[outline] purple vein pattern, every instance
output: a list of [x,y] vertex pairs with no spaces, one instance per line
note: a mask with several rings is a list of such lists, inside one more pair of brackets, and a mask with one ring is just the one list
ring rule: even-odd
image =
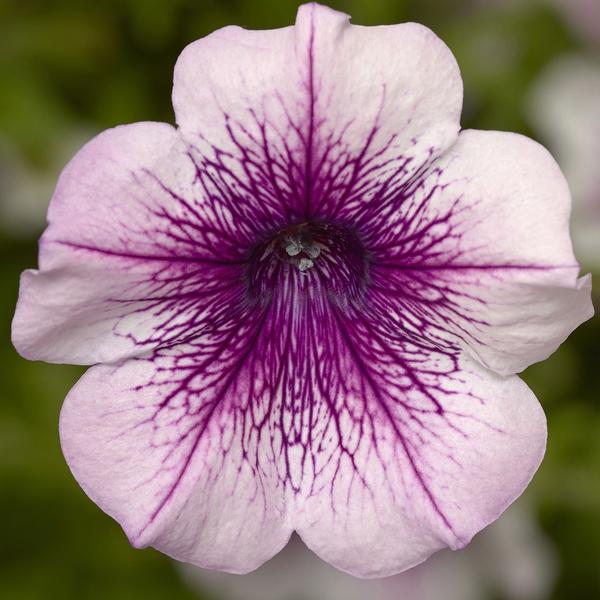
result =
[[17,348],[29,358],[94,365],[68,395],[61,416],[61,440],[71,469],[89,496],[122,524],[134,546],[152,545],[174,557],[208,567],[243,573],[257,567],[283,547],[294,529],[317,554],[342,569],[361,576],[387,575],[411,567],[444,546],[462,547],[522,492],[540,463],[545,447],[545,418],[534,396],[514,374],[551,353],[573,328],[591,315],[589,278],[580,278],[568,235],[569,193],[556,164],[540,146],[518,135],[458,130],[463,87],[449,49],[426,28],[413,24],[376,28],[351,27],[346,16],[315,4],[300,7],[295,27],[258,33],[229,27],[186,47],[176,66],[173,99],[179,129],[157,123],[140,123],[109,130],[88,144],[64,170],[49,211],[49,226],[41,241],[40,270],[25,272],[12,334]]

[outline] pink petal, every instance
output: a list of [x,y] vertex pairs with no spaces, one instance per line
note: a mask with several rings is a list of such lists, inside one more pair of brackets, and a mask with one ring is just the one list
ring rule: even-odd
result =
[[344,441],[337,459],[324,468],[314,486],[315,493],[307,497],[295,521],[296,529],[307,545],[323,559],[344,571],[363,577],[385,576],[400,572],[418,564],[443,547],[462,548],[471,540],[472,536],[494,520],[523,492],[539,465],[545,451],[546,427],[543,412],[531,391],[517,377],[503,378],[493,375],[467,359],[460,360],[456,371],[441,354],[427,360],[420,357],[400,367],[389,366],[389,373],[375,374],[372,381],[357,369],[345,375],[348,387],[366,390],[368,418],[352,423],[350,415],[342,415]]
[[206,326],[204,315],[218,291],[220,302],[239,293],[223,285],[221,279],[237,278],[246,243],[242,229],[235,231],[235,242],[226,226],[212,224],[218,220],[211,211],[196,202],[196,169],[176,131],[165,123],[139,123],[108,130],[89,142],[68,165],[61,176],[49,210],[49,226],[41,241],[39,271],[29,269],[22,276],[19,300],[13,326],[13,342],[21,354],[31,359],[82,364],[113,361],[202,332]]
[[317,4],[300,6],[295,27],[268,31],[249,31],[229,26],[189,45],[180,56],[175,69],[173,99],[178,125],[198,155],[207,158],[215,174],[251,180],[246,194],[240,193],[240,201],[247,201],[247,195],[259,197],[267,220],[298,218],[316,212],[329,219],[347,210],[349,202],[365,201],[371,193],[369,182],[377,174],[405,179],[427,161],[444,151],[457,137],[462,99],[462,84],[456,62],[447,47],[428,28],[412,23],[381,27],[350,26],[348,16]]
[[[170,350],[158,351],[152,360],[131,360],[119,367],[101,365],[90,368],[66,398],[61,413],[60,423],[61,443],[65,457],[79,483],[92,500],[121,524],[132,544],[137,547],[151,545],[177,559],[212,568],[244,573],[256,568],[282,549],[288,541],[292,528],[288,521],[285,488],[277,475],[277,465],[270,446],[259,437],[244,445],[248,433],[244,420],[252,418],[250,412],[236,416],[235,403],[244,399],[234,391],[243,392],[244,379],[231,383],[232,393],[226,396],[223,390],[214,391],[215,379],[225,374],[205,365],[204,371],[188,357],[198,355],[198,347],[179,345]],[[270,423],[274,415],[262,415]],[[269,427],[265,426],[263,435],[268,435]]]
[[544,148],[523,136],[499,132],[463,131],[455,145],[400,194],[392,196],[375,211],[366,209],[354,217],[374,257],[371,271],[373,299],[381,310],[394,305],[391,315],[399,328],[437,344],[458,344],[488,368],[505,375],[520,371],[530,364],[548,357],[578,325],[592,316],[590,276],[578,279],[579,266],[573,254],[569,232],[570,197],[567,185],[556,163]]

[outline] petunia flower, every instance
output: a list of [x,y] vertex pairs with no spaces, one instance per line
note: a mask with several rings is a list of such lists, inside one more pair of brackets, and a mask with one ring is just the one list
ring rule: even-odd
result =
[[406,570],[442,547],[461,548],[521,494],[541,461],[546,441],[545,415],[531,391],[514,373],[552,353],[574,327],[592,315],[589,278],[580,279],[568,232],[569,191],[557,165],[541,146],[516,134],[459,130],[463,86],[451,51],[429,30],[415,23],[373,28],[350,26],[348,16],[313,3],[299,8],[295,27],[263,32],[227,27],[186,47],[175,66],[173,101],[178,126],[143,122],[106,131],[83,148],[63,171],[49,209],[49,226],[41,240],[40,269],[24,272],[12,336],[17,349],[28,359],[93,365],[67,396],[60,417],[61,442],[68,464],[87,495],[122,525],[134,547],[152,546],[176,558],[205,567],[243,573],[258,567],[284,547],[294,530],[321,558],[352,574],[374,577]]

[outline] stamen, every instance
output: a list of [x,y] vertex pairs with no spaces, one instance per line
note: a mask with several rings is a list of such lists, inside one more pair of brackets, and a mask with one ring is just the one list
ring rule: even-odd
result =
[[295,256],[299,254],[302,250],[302,245],[300,244],[295,240],[289,240],[289,244],[287,245],[285,249],[288,255],[291,256]]
[[253,249],[249,259],[247,275],[248,279],[248,291],[251,298],[271,301],[274,295],[285,294],[293,290],[305,298],[325,297],[341,306],[360,299],[367,283],[369,263],[367,254],[360,240],[352,230],[336,223],[306,221],[286,226],[274,231]]
[[312,244],[304,246],[303,248],[304,252],[309,258],[314,259],[318,257],[321,251],[319,246],[317,244],[313,243]]
[[297,225],[293,225],[279,232],[272,242],[275,251],[279,250],[279,257],[286,262],[295,266],[301,271],[304,272],[314,266],[314,262],[321,253],[321,247],[314,239],[314,232],[311,230],[312,226],[308,223],[302,223]]
[[303,257],[299,260],[298,265],[298,267],[300,271],[304,272],[310,268],[313,267],[314,264],[312,260],[308,258]]

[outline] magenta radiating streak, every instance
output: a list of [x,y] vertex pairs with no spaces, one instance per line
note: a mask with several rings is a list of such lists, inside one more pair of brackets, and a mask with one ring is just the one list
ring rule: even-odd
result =
[[315,121],[315,106],[316,100],[314,76],[314,37],[315,33],[314,28],[314,23],[312,23],[307,50],[308,78],[308,113],[307,117],[308,121],[306,149],[305,180],[305,190],[306,206],[304,216],[306,220],[311,220],[312,212],[312,202],[313,180],[312,176],[313,164],[313,153]]

